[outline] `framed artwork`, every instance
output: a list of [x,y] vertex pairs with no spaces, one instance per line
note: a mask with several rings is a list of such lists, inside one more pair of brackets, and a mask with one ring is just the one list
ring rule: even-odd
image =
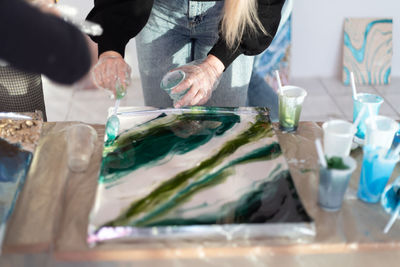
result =
[[392,18],[346,18],[344,25],[343,63],[342,80],[345,85],[350,85],[350,72],[354,73],[356,83],[363,85],[381,85],[390,83],[392,52],[392,26],[393,22]]

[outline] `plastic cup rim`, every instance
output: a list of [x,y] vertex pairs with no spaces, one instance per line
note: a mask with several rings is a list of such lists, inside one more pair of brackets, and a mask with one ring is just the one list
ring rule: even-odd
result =
[[290,90],[296,89],[300,91],[301,91],[301,95],[293,97],[289,96],[284,96],[290,98],[295,98],[306,97],[308,93],[307,92],[305,89],[297,86],[289,85],[284,85],[286,86],[282,86],[282,93],[283,95],[285,91]]
[[331,132],[331,134],[333,134],[337,136],[343,137],[347,137],[352,136],[356,133],[357,130],[354,126],[353,128],[353,124],[347,121],[343,120],[336,119],[334,120],[330,120],[323,123],[322,127],[325,134],[325,131],[330,131],[328,130],[327,129],[328,125],[331,124],[338,122],[342,123],[347,124],[350,126],[351,132],[347,133],[339,133]]
[[393,119],[389,117],[381,115],[372,115],[374,116],[369,116],[365,121],[367,128],[371,128],[369,127],[369,123],[370,125],[373,118],[376,122],[376,120],[380,120],[381,119],[386,120],[391,122],[391,126],[390,130],[376,130],[382,132],[382,131],[387,132],[393,130],[396,132],[398,131],[400,127],[398,122],[397,122]]
[[[179,85],[183,80],[185,80],[186,75],[184,71],[180,70],[175,70],[173,71],[167,72],[163,77],[160,83],[160,87],[163,89],[172,89]],[[182,76],[182,78],[178,84],[174,86],[170,87],[164,86],[164,79],[165,79],[169,76],[170,76],[175,73],[180,73]]]
[[339,175],[343,175],[347,173],[353,173],[357,167],[357,162],[353,157],[349,156],[342,158],[344,163],[347,165],[351,165],[349,167],[349,169],[342,170],[338,169],[332,169],[326,168],[326,170],[332,173]]
[[[376,94],[368,93],[357,93],[357,99],[354,99],[354,96],[353,98],[354,100],[363,104],[378,105],[383,103],[384,101],[383,97],[380,96]],[[374,96],[378,98],[380,100],[377,102],[373,102],[371,103],[367,102],[363,102],[359,101],[359,96]]]
[[[390,162],[396,162],[400,160],[400,155],[396,155],[390,158],[381,157],[379,153],[379,157],[378,157],[381,161]],[[380,146],[376,147],[369,145],[365,145],[363,149],[363,154],[364,152],[365,154],[364,149],[373,150],[384,150],[384,152],[388,151],[387,150],[387,148],[383,147]],[[387,153],[383,153],[385,154]]]

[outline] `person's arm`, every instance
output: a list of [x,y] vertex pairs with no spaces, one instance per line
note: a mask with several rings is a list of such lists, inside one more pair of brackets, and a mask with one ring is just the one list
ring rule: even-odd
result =
[[87,42],[84,35],[76,28],[53,15],[44,13],[21,0],[0,0],[0,58],[15,67],[28,72],[40,73],[45,75],[54,81],[65,84],[71,84],[77,81],[81,78],[89,71],[91,64],[91,57]]
[[145,25],[147,23],[153,4],[153,0],[127,0],[123,1],[115,0],[94,0],[94,7],[88,15],[87,20],[95,22],[101,25],[103,29],[103,33],[101,36],[91,37],[98,45],[98,54],[100,55],[108,51],[115,51],[124,57],[125,47],[129,40],[136,36]]
[[249,31],[245,31],[237,50],[229,48],[221,35],[216,43],[209,52],[209,54],[213,55],[219,59],[224,65],[226,69],[240,54],[251,55],[257,55],[267,49],[276,33],[281,17],[281,11],[285,0],[258,0],[258,15],[261,23],[268,34],[268,35],[263,34],[261,30],[259,29],[256,36]]

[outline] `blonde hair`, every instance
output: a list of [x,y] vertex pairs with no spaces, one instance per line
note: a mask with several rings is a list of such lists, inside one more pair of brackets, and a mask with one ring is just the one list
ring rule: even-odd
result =
[[257,0],[225,0],[222,20],[221,23],[221,31],[224,38],[229,48],[237,48],[243,35],[245,30],[247,30],[256,35],[257,31],[257,27],[266,35],[268,34],[262,25],[258,17],[257,10]]

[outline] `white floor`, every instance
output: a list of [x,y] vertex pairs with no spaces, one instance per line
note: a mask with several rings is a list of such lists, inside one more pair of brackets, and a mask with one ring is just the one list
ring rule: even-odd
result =
[[[105,124],[108,108],[114,105],[114,100],[111,100],[107,92],[99,90],[77,90],[72,87],[63,87],[44,79],[44,90],[48,121],[80,121],[88,123],[94,123]],[[324,121],[334,118],[339,118],[348,120],[352,120],[352,91],[350,87],[344,85],[336,78],[293,78],[290,83],[304,88],[309,92],[302,109],[301,120],[306,121]],[[384,102],[379,113],[399,120],[400,114],[400,77],[392,77],[392,81],[390,85],[384,86],[358,86],[358,91],[373,93],[380,95],[384,98]],[[139,79],[134,79],[133,83],[128,89],[128,94],[121,102],[121,106],[144,106],[141,84]]]

